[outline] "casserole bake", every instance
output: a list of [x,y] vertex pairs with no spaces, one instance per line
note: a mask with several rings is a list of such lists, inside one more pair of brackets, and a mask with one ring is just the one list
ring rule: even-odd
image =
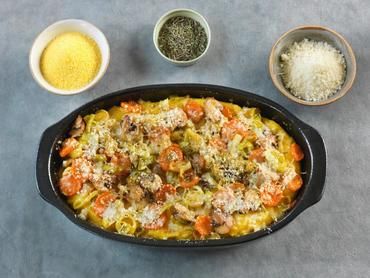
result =
[[140,101],[125,101],[106,110],[102,108],[95,113],[77,117],[67,137],[60,146],[59,154],[63,161],[58,185],[60,190],[80,218],[89,221],[103,229],[125,235],[162,239],[218,239],[222,237],[239,236],[260,230],[277,220],[294,204],[296,193],[303,184],[299,162],[304,158],[301,148],[275,121],[261,117],[259,109],[218,101],[212,98],[170,97],[158,102]]
[[[313,129],[300,121],[284,109],[270,101],[258,96],[238,90],[217,86],[189,84],[175,84],[173,85],[160,85],[135,88],[122,91],[105,96],[81,107],[59,122],[46,130],[41,139],[37,165],[37,179],[41,196],[59,209],[69,218],[78,225],[91,231],[106,237],[123,241],[159,246],[221,246],[239,243],[260,237],[278,229],[288,223],[306,208],[320,200],[324,186],[326,166],[326,153],[323,141],[319,134]],[[241,106],[256,107],[260,109],[263,116],[279,123],[295,140],[302,147],[305,157],[302,167],[304,185],[297,196],[295,205],[280,219],[265,229],[250,233],[250,234],[233,238],[225,238],[214,240],[189,240],[185,241],[171,240],[162,240],[135,238],[122,235],[103,230],[77,217],[75,213],[68,205],[64,197],[60,194],[58,186],[58,172],[61,166],[61,160],[57,149],[66,136],[77,116],[90,114],[100,109],[107,109],[124,101],[141,99],[155,101],[161,100],[174,95],[178,96],[203,97],[213,97],[222,101],[232,102]]]

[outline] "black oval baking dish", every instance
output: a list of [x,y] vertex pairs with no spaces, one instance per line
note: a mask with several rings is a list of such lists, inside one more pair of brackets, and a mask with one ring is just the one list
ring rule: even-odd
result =
[[[299,215],[302,211],[316,203],[321,199],[324,189],[326,170],[326,151],[323,139],[315,129],[304,123],[278,104],[263,97],[237,89],[213,85],[193,84],[168,84],[163,85],[152,85],[127,89],[106,95],[90,102],[77,109],[55,124],[46,129],[42,135],[37,156],[36,175],[39,193],[45,200],[58,209],[77,225],[95,234],[114,240],[151,246],[174,247],[215,247],[235,245],[262,237],[280,229]],[[187,96],[195,97],[214,97],[219,100],[230,102],[243,106],[259,107],[263,116],[275,120],[290,134],[303,149],[305,156],[302,166],[304,184],[297,196],[295,206],[280,219],[267,228],[241,237],[227,238],[212,240],[161,240],[130,237],[107,231],[79,218],[65,200],[64,196],[60,194],[57,184],[57,174],[61,164],[61,160],[56,149],[59,140],[63,140],[77,116],[92,113],[99,109],[105,109],[118,104],[122,101],[139,99],[155,101],[164,99],[170,96]]]

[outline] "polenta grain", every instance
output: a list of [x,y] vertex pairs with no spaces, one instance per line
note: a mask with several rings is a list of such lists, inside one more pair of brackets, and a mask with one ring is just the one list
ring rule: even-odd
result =
[[67,32],[59,35],[48,44],[41,55],[40,65],[40,69],[43,76],[49,84],[57,88],[65,90],[74,90],[84,87],[94,79],[98,72],[101,64],[101,55],[100,50],[95,41],[89,37],[78,32]]

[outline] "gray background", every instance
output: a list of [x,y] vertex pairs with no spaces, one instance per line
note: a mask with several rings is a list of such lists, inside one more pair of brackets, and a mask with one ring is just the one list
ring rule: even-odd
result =
[[[0,277],[248,277],[370,277],[370,272],[370,192],[367,161],[370,154],[369,96],[370,44],[370,1],[194,1],[115,1],[0,1],[0,8],[0,194]],[[195,82],[219,84],[244,89],[274,100],[320,131],[327,144],[328,154],[327,186],[323,199],[316,205],[306,211],[284,229],[263,239],[230,249],[204,252],[164,250],[148,248],[110,241],[83,231],[38,196],[34,175],[37,144],[43,130],[79,106],[97,97],[116,90],[139,85],[172,82]],[[325,107],[305,107],[291,102],[278,93],[269,79],[266,63],[271,46],[279,35],[291,28],[302,24],[320,24],[328,26],[342,33],[353,46],[358,62],[357,80],[351,92],[338,102]],[[53,95],[40,88],[31,77],[28,65],[28,53],[34,39],[40,31],[53,22],[66,18],[81,18],[89,21],[101,28],[110,42],[112,60],[106,75],[96,87],[81,95],[65,97]],[[166,63],[156,52],[152,43],[153,24],[167,10],[180,7],[194,8],[206,17],[212,30],[213,41],[208,54],[200,63],[188,68],[177,68]]]

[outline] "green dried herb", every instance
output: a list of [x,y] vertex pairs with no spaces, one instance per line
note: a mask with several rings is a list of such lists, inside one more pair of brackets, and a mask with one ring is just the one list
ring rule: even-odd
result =
[[168,58],[179,61],[188,61],[196,58],[202,54],[205,50],[207,45],[208,39],[204,29],[199,22],[188,17],[180,16],[175,16],[166,21],[159,32],[158,43],[160,51]]

